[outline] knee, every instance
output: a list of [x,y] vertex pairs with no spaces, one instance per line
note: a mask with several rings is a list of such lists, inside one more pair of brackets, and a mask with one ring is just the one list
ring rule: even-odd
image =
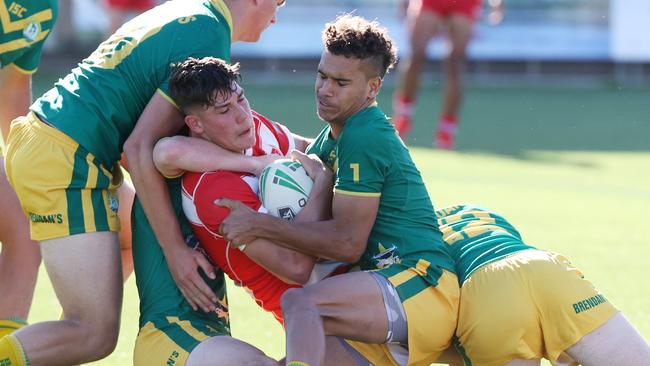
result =
[[98,360],[106,357],[112,353],[116,347],[119,334],[119,321],[113,320],[107,320],[93,324],[85,324],[82,322],[77,322],[80,329],[81,342],[77,343],[82,345],[86,351],[87,357],[91,360]]
[[286,314],[301,310],[316,308],[312,298],[309,294],[310,291],[304,288],[291,288],[286,291],[281,298],[281,305],[283,314]]

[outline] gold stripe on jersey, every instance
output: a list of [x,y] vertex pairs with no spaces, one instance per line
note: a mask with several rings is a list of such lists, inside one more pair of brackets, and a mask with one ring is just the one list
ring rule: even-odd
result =
[[18,70],[20,73],[27,75],[31,75],[35,73],[37,70],[36,68],[32,70],[27,70],[22,68],[18,66],[15,63],[9,64]]
[[113,69],[132,53],[135,48],[142,42],[158,33],[162,27],[150,28],[144,27],[140,29],[131,29],[125,34],[117,33],[113,34],[110,38],[100,44],[98,47],[84,62],[105,69]]
[[351,196],[368,197],[380,197],[382,193],[376,192],[355,192],[351,191],[343,190],[339,188],[334,188],[335,193],[339,193],[345,195]]
[[190,321],[186,320],[181,320],[177,317],[168,316],[166,318],[168,322],[172,324],[176,324],[179,326],[189,335],[200,342],[201,342],[211,337],[210,336],[197,329],[192,325]]
[[31,45],[44,39],[49,34],[50,30],[46,30],[39,33],[37,37],[31,42],[28,42],[26,39],[22,38],[7,42],[0,45],[0,54],[9,52],[20,49],[25,48]]
[[155,91],[166,100],[180,111],[180,106],[179,108],[175,101],[162,90],[159,88]]
[[27,27],[30,23],[35,22],[40,22],[40,23],[51,20],[53,16],[53,13],[51,9],[44,10],[40,12],[34,14],[24,19],[17,20],[12,22],[10,18],[10,15],[6,6],[2,6],[4,7],[0,7],[0,21],[1,21],[4,33],[14,32],[22,30]]
[[221,13],[226,20],[228,24],[231,31],[232,33],[233,27],[232,20],[232,16],[229,9],[225,3],[221,0],[210,0],[211,4]]
[[394,287],[397,287],[417,276],[417,273],[414,271],[405,270],[405,271],[400,272],[388,278],[391,283],[392,283]]

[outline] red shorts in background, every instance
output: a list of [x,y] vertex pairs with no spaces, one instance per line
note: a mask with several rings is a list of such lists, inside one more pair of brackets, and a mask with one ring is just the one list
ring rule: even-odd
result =
[[139,11],[139,12],[147,10],[155,6],[156,4],[154,0],[105,0],[105,2],[109,8],[119,9],[120,10]]
[[445,18],[453,14],[462,14],[474,20],[478,20],[481,12],[481,0],[422,0],[422,10],[425,10],[433,12]]

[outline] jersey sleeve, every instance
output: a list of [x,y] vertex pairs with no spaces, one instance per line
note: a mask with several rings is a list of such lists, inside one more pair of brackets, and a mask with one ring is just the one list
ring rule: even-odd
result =
[[291,151],[295,150],[296,146],[295,141],[291,132],[287,127],[280,123],[274,121],[275,125],[279,128],[279,134],[284,134],[286,137],[288,141],[288,145],[286,149],[286,151],[282,151],[285,156],[289,158]]
[[218,171],[205,174],[194,192],[194,202],[196,207],[197,215],[206,228],[213,232],[218,232],[220,223],[229,215],[229,209],[215,204],[214,201],[218,199],[225,198],[239,201],[257,212],[261,208],[261,203],[256,193],[251,186],[251,182],[246,181],[258,179],[251,176],[244,176],[240,173],[229,172],[225,171]]
[[34,73],[37,69],[40,61],[44,41],[39,41],[27,49],[18,59],[13,62],[13,65],[17,67],[21,72],[26,74],[30,74]]
[[[231,36],[229,26],[225,20],[221,18],[215,18],[205,15],[197,15],[191,18],[180,19],[176,22],[168,25],[172,37],[171,44],[167,46],[172,50],[171,60],[173,64],[182,62],[190,57],[199,58],[210,56],[222,59],[229,63],[230,59]],[[169,78],[159,86],[158,91],[169,100]]]
[[345,131],[339,140],[337,153],[338,165],[334,189],[336,193],[358,196],[380,197],[387,172],[389,171],[391,159],[387,149],[383,148],[381,135],[375,134],[370,130],[355,129]]

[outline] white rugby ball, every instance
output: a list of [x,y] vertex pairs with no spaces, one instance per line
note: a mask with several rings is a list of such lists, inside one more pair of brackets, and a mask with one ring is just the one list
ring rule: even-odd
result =
[[263,206],[267,209],[270,214],[277,217],[288,220],[293,220],[306,204],[313,185],[313,181],[308,175],[300,162],[287,159],[280,159],[266,166],[260,176],[259,183],[259,196]]

